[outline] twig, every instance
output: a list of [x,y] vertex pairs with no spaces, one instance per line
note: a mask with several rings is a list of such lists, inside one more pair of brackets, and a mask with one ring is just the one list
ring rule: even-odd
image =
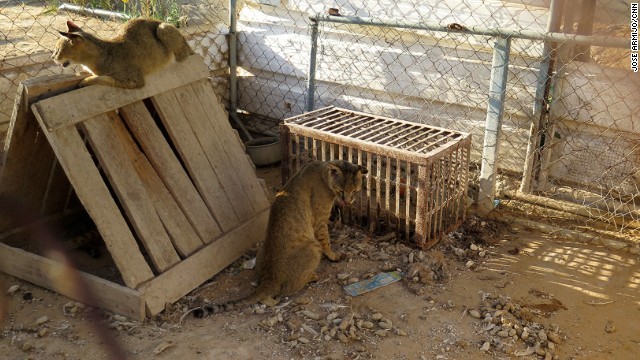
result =
[[189,310],[182,315],[179,321],[179,325],[182,325],[182,322],[186,316],[194,311],[203,308],[200,306],[198,307],[196,307]]
[[462,315],[460,319],[461,321],[467,313],[468,311],[468,307],[465,306],[465,308],[462,313]]
[[607,305],[613,303],[615,302],[613,301],[597,302],[594,301],[588,302],[585,301],[586,304],[591,305]]

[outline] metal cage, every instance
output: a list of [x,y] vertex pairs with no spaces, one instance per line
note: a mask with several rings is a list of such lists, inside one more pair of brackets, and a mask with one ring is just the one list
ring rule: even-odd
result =
[[443,233],[453,230],[464,220],[471,140],[471,136],[466,133],[333,107],[327,107],[286,119],[280,128],[283,146],[282,178],[284,183],[307,162],[318,160],[324,161],[342,159],[365,166],[368,170],[365,186],[359,198],[348,208],[341,209],[342,218],[345,223],[360,225],[372,232],[395,230],[398,235],[414,241],[423,249],[430,248],[438,242]]

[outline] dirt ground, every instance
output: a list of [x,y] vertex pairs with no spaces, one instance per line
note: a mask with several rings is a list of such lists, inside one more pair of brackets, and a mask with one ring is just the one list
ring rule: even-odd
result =
[[[346,254],[346,259],[336,263],[323,261],[319,270],[320,280],[272,309],[257,306],[198,319],[188,312],[206,299],[217,303],[250,292],[251,270],[244,270],[242,265],[254,255],[248,254],[155,318],[139,322],[83,306],[55,293],[6,275],[0,275],[7,314],[0,326],[0,359],[109,359],[108,339],[99,337],[101,327],[120,346],[128,359],[495,359],[635,359],[640,351],[640,268],[636,256],[545,236],[511,224],[491,222],[469,217],[463,227],[445,237],[434,250],[423,252],[399,242],[392,236],[369,237],[360,230],[344,227],[332,231],[333,246]],[[355,297],[349,295],[341,288],[345,284],[366,279],[378,273],[400,269],[405,275],[405,279]],[[257,170],[272,190],[278,187],[279,169],[275,167]]]

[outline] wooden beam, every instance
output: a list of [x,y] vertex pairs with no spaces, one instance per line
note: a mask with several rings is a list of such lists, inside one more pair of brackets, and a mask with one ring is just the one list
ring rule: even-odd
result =
[[[97,115],[114,110],[137,101],[142,100],[190,83],[209,76],[209,71],[201,56],[193,55],[181,62],[175,63],[160,71],[150,75],[145,79],[146,85],[138,89],[116,89],[112,87],[100,85],[90,86],[72,91],[61,97],[55,97],[41,101],[33,105],[37,108],[43,119],[44,126],[51,131],[74,124]],[[68,111],[72,105],[74,111]],[[96,99],[90,102],[86,99]]]
[[[78,288],[74,287],[80,284],[70,284],[69,278],[64,275],[69,275],[69,269],[64,267],[61,263],[29,252],[0,243],[0,270],[6,273],[74,299],[84,301]],[[77,275],[88,288],[81,290],[91,292],[91,298],[96,302],[87,304],[105,309],[138,320],[143,320],[145,316],[144,302],[140,292],[111,282],[90,274],[78,271]]]
[[258,242],[262,240],[265,233],[269,214],[269,210],[264,210],[256,216],[184,260],[174,267],[145,284],[139,288],[146,302],[147,315],[151,316],[156,315],[164,309],[167,302],[171,303],[176,301],[225,268],[247,251]]

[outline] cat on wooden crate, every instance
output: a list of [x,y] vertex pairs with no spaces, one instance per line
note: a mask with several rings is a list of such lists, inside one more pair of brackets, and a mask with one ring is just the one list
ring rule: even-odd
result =
[[180,62],[194,53],[180,32],[174,26],[154,19],[138,18],[129,21],[122,25],[117,35],[111,39],[103,39],[84,31],[72,22],[67,20],[68,32],[60,32],[61,38],[57,41],[53,54],[53,58],[55,62],[65,67],[72,63],[80,64],[93,75],[81,80],[80,86],[99,84],[123,88],[139,88],[145,85],[145,76],[163,67],[174,59]]
[[341,260],[341,254],[334,252],[331,247],[329,238],[328,223],[331,210],[335,202],[343,205],[352,203],[362,187],[363,177],[367,172],[366,168],[346,161],[338,160],[327,162],[313,162],[308,164],[292,177],[276,196],[271,208],[266,237],[258,252],[255,269],[258,286],[250,295],[242,299],[217,305],[205,305],[193,312],[196,317],[201,317],[207,314],[216,313],[259,302],[271,306],[277,304],[280,297],[287,297],[299,291],[308,283],[318,280],[316,271],[323,254],[331,261]]

